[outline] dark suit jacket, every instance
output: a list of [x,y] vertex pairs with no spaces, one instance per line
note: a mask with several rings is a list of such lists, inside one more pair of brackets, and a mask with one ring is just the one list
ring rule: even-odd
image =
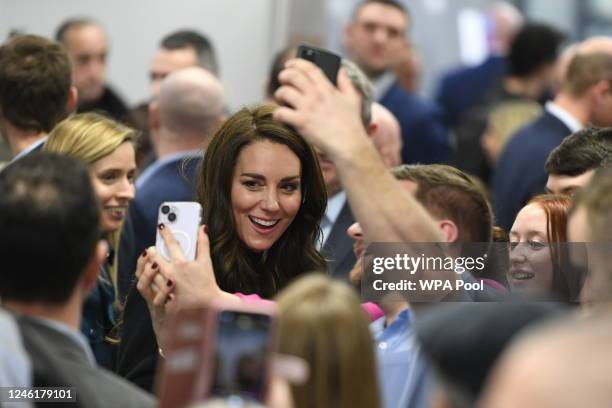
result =
[[443,113],[437,106],[403,90],[396,82],[386,93],[379,102],[393,113],[400,123],[403,143],[402,154],[402,161],[407,164],[414,163],[428,164],[435,163],[444,163],[448,162],[451,150],[448,130],[444,122]]
[[489,56],[482,64],[471,67],[464,67],[453,71],[445,75],[442,79],[440,83],[436,99],[440,106],[445,110],[449,123],[454,124],[461,114],[470,110],[503,76],[506,70],[506,62],[505,58],[498,56]]
[[196,157],[185,162],[185,168],[183,158],[164,164],[137,190],[135,198],[130,206],[120,242],[118,271],[119,281],[119,295],[122,302],[124,300],[134,275],[137,260],[144,249],[155,244],[158,210],[162,202],[169,201],[192,201],[196,200],[195,181],[197,168],[202,159]]
[[328,269],[331,277],[344,280],[348,282],[348,277],[349,273],[355,264],[356,260],[353,250],[353,242],[347,233],[347,228],[355,222],[347,199],[340,212],[322,249],[323,256],[328,260]]
[[504,149],[495,169],[493,177],[493,187],[494,201],[498,225],[508,231],[511,227],[517,214],[527,201],[534,196],[543,192],[547,181],[547,176],[544,166],[550,152],[561,143],[563,139],[571,133],[570,129],[556,117],[546,111],[543,115],[517,132],[510,140]]
[[100,112],[117,120],[122,120],[126,118],[128,110],[126,105],[113,89],[105,85],[103,93],[99,99],[93,102],[79,105],[77,109],[78,113],[88,112],[91,111]]
[[[34,319],[18,315],[17,320],[23,340],[25,348],[30,356],[34,375],[33,382],[33,387],[75,387],[77,401],[76,406],[92,408],[99,407],[153,407],[155,403],[153,398],[112,373],[102,368],[92,366],[80,344],[65,334]],[[45,404],[45,407],[73,405],[72,403]]]

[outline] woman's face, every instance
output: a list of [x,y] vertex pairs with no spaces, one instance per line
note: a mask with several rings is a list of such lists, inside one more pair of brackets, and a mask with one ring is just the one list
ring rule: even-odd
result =
[[96,194],[100,202],[102,210],[101,215],[101,228],[104,233],[111,233],[116,231],[120,228],[129,204],[134,197],[134,178],[136,170],[134,146],[129,142],[124,142],[115,150],[110,154],[99,159],[89,165],[89,171]]
[[299,210],[302,198],[301,185],[301,164],[299,159],[287,146],[269,141],[260,141],[249,145],[242,149],[238,157],[233,176],[231,192],[232,211],[238,236],[247,247],[254,251],[259,252],[269,249],[275,243],[291,224]]
[[525,206],[518,214],[510,232],[510,268],[507,275],[508,282],[513,290],[534,294],[549,294],[552,287],[553,267],[547,236],[547,217],[543,208],[536,203]]

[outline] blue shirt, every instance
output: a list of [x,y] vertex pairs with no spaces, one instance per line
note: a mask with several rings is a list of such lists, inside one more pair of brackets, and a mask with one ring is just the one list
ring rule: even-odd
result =
[[417,341],[412,322],[413,317],[409,308],[401,312],[389,326],[385,327],[385,317],[380,318],[370,324],[370,329],[376,342],[376,354],[378,367],[380,387],[384,408],[427,407],[428,397],[428,366]]

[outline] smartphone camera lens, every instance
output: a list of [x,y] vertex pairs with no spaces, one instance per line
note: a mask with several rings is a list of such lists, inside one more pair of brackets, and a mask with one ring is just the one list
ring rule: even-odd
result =
[[170,211],[170,207],[167,205],[163,205],[161,208],[161,212],[164,214],[168,214]]
[[176,221],[177,217],[175,213],[172,213],[168,214],[168,219],[171,223],[172,222]]

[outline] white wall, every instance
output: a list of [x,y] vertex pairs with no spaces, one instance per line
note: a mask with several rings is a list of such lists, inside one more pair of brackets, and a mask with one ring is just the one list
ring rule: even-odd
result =
[[0,41],[4,40],[10,31],[15,29],[46,36],[53,36],[58,25],[67,18],[78,16],[92,17],[102,23],[109,35],[110,47],[108,70],[108,79],[130,105],[146,100],[148,95],[148,68],[155,50],[162,37],[172,31],[183,28],[192,28],[206,34],[214,42],[220,62],[221,78],[225,86],[229,106],[233,111],[245,104],[252,104],[261,100],[269,65],[274,53],[284,45],[287,39],[289,7],[288,0],[57,0],[0,0]]

